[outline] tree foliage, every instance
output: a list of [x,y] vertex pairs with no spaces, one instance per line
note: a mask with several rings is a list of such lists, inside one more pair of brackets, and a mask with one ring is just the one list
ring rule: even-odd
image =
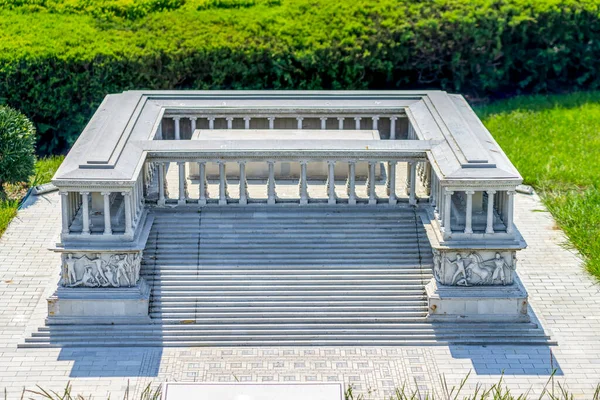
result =
[[0,96],[9,104],[18,107],[32,117],[38,127],[42,153],[62,151],[72,144],[106,93],[132,89],[395,89],[438,88],[480,96],[503,96],[526,92],[557,92],[582,88],[597,88],[600,83],[600,33],[599,0],[336,0],[0,0]]

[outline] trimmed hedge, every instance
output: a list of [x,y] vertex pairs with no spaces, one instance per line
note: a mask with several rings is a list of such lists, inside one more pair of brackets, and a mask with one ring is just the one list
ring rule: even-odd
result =
[[0,95],[7,103],[20,109],[35,121],[40,137],[40,152],[45,153],[63,151],[71,145],[105,94],[130,89],[391,89],[438,88],[480,96],[503,96],[526,92],[551,92],[598,87],[600,83],[600,0],[404,0],[0,0]]
[[4,183],[9,183],[28,182],[30,177],[34,171],[35,157],[34,153],[35,139],[35,129],[31,121],[24,115],[18,111],[6,106],[0,106],[0,201],[4,201]]

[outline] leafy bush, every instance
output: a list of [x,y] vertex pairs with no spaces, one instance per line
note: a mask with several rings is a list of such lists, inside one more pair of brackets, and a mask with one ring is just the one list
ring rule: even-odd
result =
[[0,199],[4,197],[4,184],[8,183],[27,182],[33,173],[35,160],[34,152],[35,140],[35,130],[33,124],[21,113],[7,106],[0,106]]
[[433,1],[405,0],[0,0],[0,96],[32,117],[37,125],[42,153],[62,151],[72,144],[95,109],[107,93],[131,89],[390,89],[438,88],[481,96],[503,96],[523,92],[547,92],[600,87],[600,33],[599,0],[443,0]]

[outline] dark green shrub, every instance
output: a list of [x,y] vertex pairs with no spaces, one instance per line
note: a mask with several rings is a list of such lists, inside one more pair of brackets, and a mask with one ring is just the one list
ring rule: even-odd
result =
[[432,1],[410,0],[107,0],[0,0],[0,98],[29,115],[38,127],[41,153],[61,152],[73,143],[106,93],[135,89],[396,89],[437,88],[479,96],[502,96],[533,92],[557,92],[600,87],[600,0],[442,0]]
[[4,183],[8,183],[27,182],[34,171],[35,158],[34,154],[35,140],[35,130],[33,125],[25,115],[7,106],[0,106],[0,201],[4,196]]

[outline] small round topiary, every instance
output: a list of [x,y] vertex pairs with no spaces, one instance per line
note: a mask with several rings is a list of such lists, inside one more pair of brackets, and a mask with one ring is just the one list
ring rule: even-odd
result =
[[0,198],[2,198],[4,191],[4,183],[15,183],[28,181],[29,177],[34,173],[35,159],[34,149],[35,147],[35,129],[31,121],[24,115],[18,111],[8,106],[0,106]]

